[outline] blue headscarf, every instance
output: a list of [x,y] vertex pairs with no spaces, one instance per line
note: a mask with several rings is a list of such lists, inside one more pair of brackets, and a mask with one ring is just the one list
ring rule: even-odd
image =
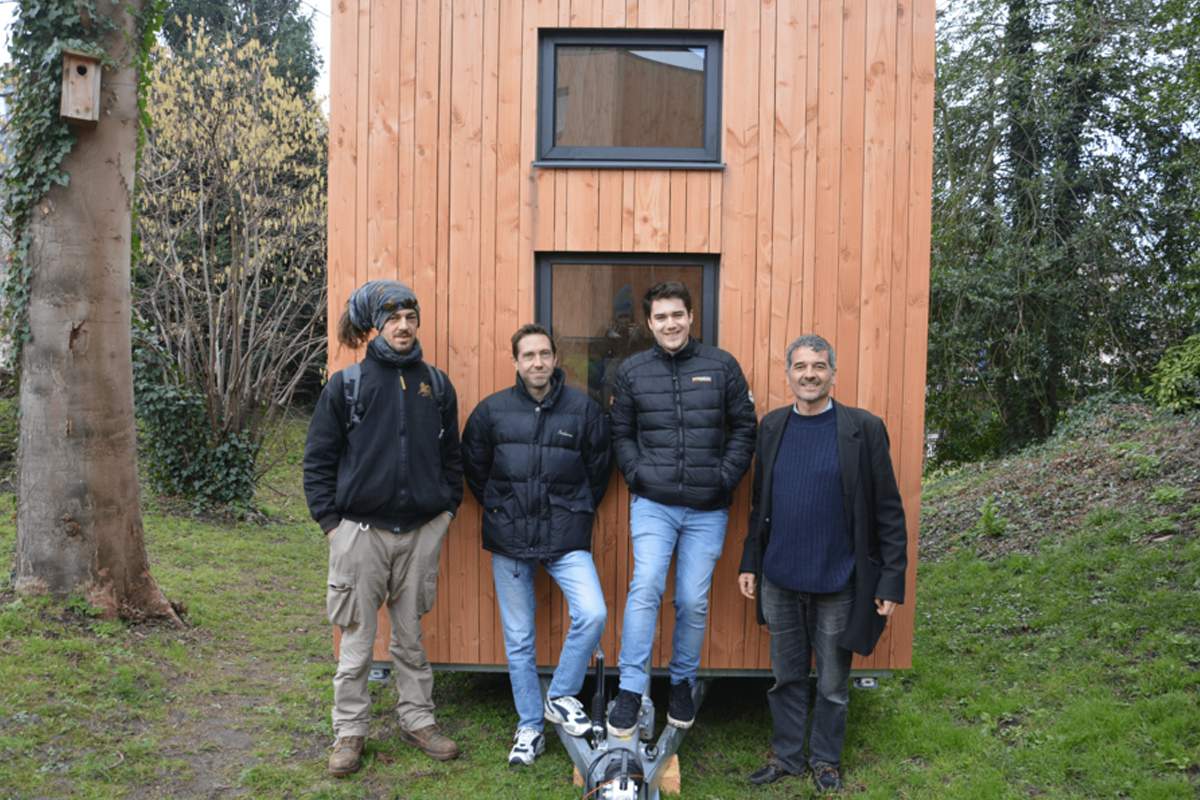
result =
[[366,331],[372,328],[378,331],[382,331],[384,324],[399,308],[410,308],[417,313],[419,322],[420,311],[416,296],[408,286],[398,281],[390,280],[378,280],[368,282],[355,290],[349,299],[347,305],[351,323],[359,330]]

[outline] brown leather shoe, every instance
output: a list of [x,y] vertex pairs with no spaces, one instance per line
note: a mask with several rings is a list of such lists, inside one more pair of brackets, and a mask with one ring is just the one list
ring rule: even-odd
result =
[[335,777],[342,777],[353,773],[361,767],[361,756],[364,748],[365,736],[346,736],[337,738],[328,763],[328,772]]
[[400,729],[399,738],[403,741],[421,750],[431,758],[441,761],[447,761],[456,758],[459,754],[459,749],[455,742],[443,734],[435,723],[425,727],[411,731]]

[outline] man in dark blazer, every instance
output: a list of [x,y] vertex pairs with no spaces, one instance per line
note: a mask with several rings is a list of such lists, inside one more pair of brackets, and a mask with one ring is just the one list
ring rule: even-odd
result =
[[[841,790],[840,761],[848,709],[850,665],[854,652],[870,655],[896,605],[904,601],[907,538],[904,513],[891,462],[885,424],[870,412],[836,403],[828,396],[836,381],[835,353],[827,341],[816,335],[802,335],[787,350],[787,380],[796,402],[766,414],[758,430],[750,519],[738,580],[741,594],[758,602],[758,619],[771,633],[770,653],[775,684],[767,693],[773,721],[772,751],[767,764],[749,776],[751,783],[766,784],[811,768],[818,792]],[[810,711],[809,664],[815,655],[816,697]],[[804,744],[810,721],[809,756],[804,758]]]

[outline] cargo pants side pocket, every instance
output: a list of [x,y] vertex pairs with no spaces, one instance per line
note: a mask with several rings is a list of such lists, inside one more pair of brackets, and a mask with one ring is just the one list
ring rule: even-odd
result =
[[451,514],[444,512],[423,527],[419,534],[423,539],[420,546],[421,554],[418,567],[420,572],[418,576],[417,613],[420,618],[431,610],[436,601],[441,548],[451,522]]
[[327,581],[326,604],[328,618],[331,624],[346,628],[358,623],[359,619],[356,586],[357,572],[351,551],[358,534],[358,524],[348,520],[343,520],[330,538],[329,567]]

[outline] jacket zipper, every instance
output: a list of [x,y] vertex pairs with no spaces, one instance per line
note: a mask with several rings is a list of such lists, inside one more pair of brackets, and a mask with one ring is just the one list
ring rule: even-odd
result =
[[400,473],[397,477],[398,491],[402,499],[406,503],[412,499],[407,487],[409,486],[409,454],[408,429],[408,399],[406,395],[407,387],[401,370],[397,370],[398,374],[400,412],[397,416],[398,420],[398,461],[400,465]]
[[[540,490],[542,449],[539,443],[544,419],[542,406],[539,402],[534,408],[535,424],[531,445],[534,449],[535,455],[533,473],[529,484],[536,497],[541,498],[545,495]],[[537,516],[526,513],[526,533],[527,549],[532,552],[535,548],[529,529],[530,522],[533,522],[535,531],[540,529],[540,520],[543,510],[539,502]],[[527,509],[533,505],[531,496]]]
[[676,428],[678,437],[677,450],[678,454],[677,461],[677,476],[678,490],[681,494],[683,490],[684,460],[685,454],[684,449],[685,439],[683,427],[683,420],[681,394],[678,371],[678,364],[675,358],[671,357],[673,392],[677,424]]

